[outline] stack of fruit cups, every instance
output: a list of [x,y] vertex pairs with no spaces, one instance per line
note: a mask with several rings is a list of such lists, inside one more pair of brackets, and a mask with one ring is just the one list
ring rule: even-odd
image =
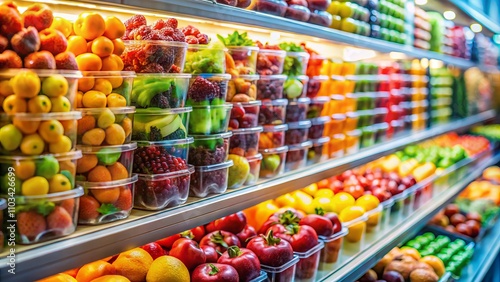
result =
[[54,239],[74,232],[77,224],[78,199],[83,193],[83,189],[75,186],[76,161],[81,157],[81,152],[75,149],[77,135],[76,128],[77,120],[81,118],[81,113],[73,111],[78,79],[82,75],[78,71],[25,69],[7,69],[0,72],[0,92],[3,102],[0,118],[0,176],[4,180],[0,182],[1,198],[15,199],[17,227],[16,231],[16,244],[31,244]]

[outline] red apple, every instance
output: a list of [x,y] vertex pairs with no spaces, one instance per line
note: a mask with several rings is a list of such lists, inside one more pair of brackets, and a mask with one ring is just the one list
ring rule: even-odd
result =
[[142,249],[146,251],[151,255],[153,259],[155,259],[164,255],[165,255],[165,251],[164,250],[158,243],[152,242],[141,247]]
[[456,228],[458,224],[466,223],[464,222],[467,220],[465,216],[459,213],[456,213],[450,217],[450,220],[451,224],[455,226]]
[[464,223],[470,228],[470,236],[474,238],[478,236],[480,232],[481,228],[481,224],[474,220],[468,220]]
[[33,53],[32,53],[25,57],[24,60],[24,66],[25,68],[34,69],[56,69],[56,62],[54,57],[50,52],[46,51],[41,51]]
[[459,207],[455,204],[450,204],[446,206],[444,211],[445,215],[449,217],[450,218],[455,214],[459,213],[460,211]]
[[446,230],[452,233],[457,233],[457,231],[455,227],[451,225],[449,225],[445,227],[445,231]]
[[333,226],[333,234],[340,232],[342,229],[342,225],[339,219],[337,214],[332,212],[329,212],[324,214],[324,216],[330,220],[332,222]]
[[466,218],[469,220],[474,220],[478,222],[480,225],[482,222],[482,217],[479,213],[475,212],[470,212],[466,214]]
[[38,51],[40,48],[41,43],[39,35],[37,30],[33,27],[29,27],[22,30],[14,35],[11,39],[11,43],[12,49],[18,53],[19,55],[23,57],[31,53]]
[[67,40],[64,35],[64,34],[59,31],[55,29],[45,29],[39,33],[40,35],[40,40],[41,44],[40,49],[51,52],[54,56],[65,51],[67,47]]
[[16,52],[10,50],[6,50],[1,54],[0,55],[0,69],[11,68],[22,68],[23,64],[22,60]]
[[457,232],[464,235],[471,237],[471,229],[468,225],[464,223],[460,223],[455,227]]

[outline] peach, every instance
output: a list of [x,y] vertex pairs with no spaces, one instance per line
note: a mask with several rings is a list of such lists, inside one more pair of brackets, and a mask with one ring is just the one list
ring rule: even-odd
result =
[[100,57],[94,54],[89,53],[85,53],[77,56],[76,59],[78,66],[81,71],[97,71],[101,70],[102,66],[102,62]]
[[78,90],[84,92],[86,92],[93,89],[95,83],[95,79],[92,77],[84,77],[78,80]]
[[40,34],[41,50],[45,50],[51,52],[54,56],[65,51],[67,47],[67,40],[63,33],[55,29],[49,29],[42,30],[39,34]]
[[2,52],[6,50],[9,44],[9,40],[5,37],[1,35],[0,36],[0,52]]
[[69,20],[59,17],[55,17],[50,27],[51,28],[58,30],[63,34],[66,38],[69,37],[72,32],[72,24]]
[[87,41],[82,36],[72,35],[68,38],[67,52],[68,51],[72,53],[76,56],[87,52]]
[[22,30],[14,35],[11,40],[11,45],[13,50],[17,52],[21,56],[25,56],[31,53],[35,52],[39,50],[41,45],[41,41],[37,30],[33,27],[29,27]]
[[19,14],[16,8],[3,4],[0,7],[0,34],[8,38],[11,38],[15,34],[23,29],[23,20]]
[[82,102],[83,106],[86,108],[106,108],[107,98],[105,94],[99,91],[92,90],[87,92],[83,95]]
[[40,51],[38,52],[32,53],[25,57],[24,60],[24,66],[25,68],[34,69],[55,69],[56,67],[56,62],[54,57],[51,52],[45,51]]
[[104,36],[112,40],[119,38],[121,38],[125,33],[125,26],[121,20],[116,17],[112,16],[110,16],[106,18],[105,23],[105,29]]
[[11,50],[6,50],[1,54],[0,55],[0,69],[9,68],[22,68],[23,64],[22,60],[19,55],[15,52]]
[[113,42],[111,40],[104,36],[100,36],[92,41],[91,48],[92,53],[93,53],[97,55],[102,58],[110,55],[113,54],[114,48]]
[[24,22],[24,27],[33,26],[39,31],[41,31],[45,29],[50,27],[53,21],[53,13],[47,5],[43,4],[32,4],[22,15]]
[[70,70],[78,70],[78,64],[77,64],[75,55],[71,52],[65,51],[55,56],[56,64],[57,69]]
[[93,40],[98,37],[104,34],[106,27],[105,21],[100,14],[93,12],[87,12],[79,15],[73,26],[73,29],[76,35],[82,36],[87,40]]

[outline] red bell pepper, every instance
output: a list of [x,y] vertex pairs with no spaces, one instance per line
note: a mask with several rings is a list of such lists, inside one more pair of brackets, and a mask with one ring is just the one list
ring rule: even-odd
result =
[[318,237],[315,231],[312,227],[305,225],[299,226],[301,225],[287,225],[286,228],[286,232],[276,234],[276,236],[285,240],[289,242],[295,252],[306,252],[314,247],[318,244]]
[[301,217],[301,215],[294,210],[290,209],[285,211],[281,213],[276,213],[269,218],[261,227],[259,230],[259,234],[267,234],[267,230],[272,226],[278,223],[284,225],[282,226],[286,226],[292,224],[296,224],[300,221]]
[[211,232],[219,230],[230,232],[236,234],[242,231],[246,225],[247,221],[244,212],[238,212],[211,222],[206,225],[206,231]]
[[230,246],[226,252],[222,254],[220,258],[218,259],[218,263],[226,264],[232,266],[236,269],[238,273],[240,278],[240,282],[247,282],[252,280],[260,275],[260,263],[255,253],[248,249],[242,248],[235,246]]
[[192,273],[191,278],[191,282],[239,282],[239,278],[238,273],[232,266],[223,264],[215,263],[207,263],[197,266]]
[[174,243],[170,252],[169,255],[177,258],[182,261],[189,270],[193,270],[197,266],[206,262],[206,257],[204,251],[199,247],[198,243],[193,240],[185,238],[180,238]]

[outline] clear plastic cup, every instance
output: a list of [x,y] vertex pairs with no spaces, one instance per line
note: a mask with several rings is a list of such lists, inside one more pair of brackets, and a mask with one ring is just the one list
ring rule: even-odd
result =
[[231,110],[233,106],[232,104],[220,104],[222,105],[204,106],[193,106],[192,111],[190,115],[190,122],[188,127],[188,131],[190,135],[207,134],[205,135],[224,133],[228,131]]
[[284,99],[279,99],[275,100],[267,100],[263,101],[260,109],[259,118],[259,125],[272,125],[281,124],[285,122],[286,114],[286,108],[288,104],[288,100]]
[[309,149],[308,154],[308,158],[307,165],[311,165],[323,162],[329,159],[329,151],[328,144],[330,140],[330,137],[324,137],[322,138],[317,139],[313,140],[310,140],[313,142],[313,146]]
[[229,82],[228,91],[226,99],[227,102],[235,102],[246,103],[251,101],[255,101],[257,98],[257,82],[259,79],[259,75],[240,75],[237,77],[233,77]]
[[271,99],[269,100],[283,99],[283,91],[285,82],[287,79],[287,75],[271,75],[269,76],[261,76],[257,83],[257,99],[260,100]]
[[290,123],[302,121],[306,119],[308,110],[309,109],[309,105],[311,101],[309,98],[300,98],[294,101],[289,101],[286,110],[286,117],[285,122]]
[[288,99],[292,99],[305,98],[307,93],[307,88],[309,79],[310,78],[304,75],[296,76],[291,76],[290,74],[285,82],[283,92],[283,96]]
[[328,237],[319,236],[319,240],[323,242],[325,246],[321,251],[320,260],[319,264],[318,269],[322,271],[331,271],[336,264],[341,262],[341,258],[343,242],[344,238],[349,232],[347,227],[343,227],[341,231],[332,235]]
[[226,162],[229,152],[229,148],[230,138],[232,135],[231,131],[225,133],[209,135],[193,135],[194,142],[189,145],[189,156],[188,160],[189,164],[196,166],[207,166],[214,165]]
[[233,161],[228,161],[223,163],[212,165],[195,167],[195,170],[191,178],[190,189],[190,195],[194,197],[203,198],[210,194],[220,194],[224,193],[227,189],[228,185],[228,172],[229,168],[233,165]]
[[313,143],[309,141],[302,142],[304,143],[293,145],[289,145],[288,148],[289,148],[287,153],[285,165],[285,172],[301,169],[305,167],[307,163],[307,158],[308,150],[312,147]]
[[272,178],[276,176],[280,175],[284,173],[286,157],[288,150],[288,146],[283,146],[276,148],[269,149],[265,149],[259,150],[263,157],[261,164],[260,175],[261,178]]
[[216,46],[209,44],[189,44],[187,51],[185,65],[184,69],[184,73],[197,74],[222,74],[226,73],[226,65],[225,52],[227,52],[227,49]]
[[260,133],[259,142],[259,150],[263,149],[267,149],[276,148],[284,146],[285,142],[285,133],[288,129],[288,124],[281,124],[279,125],[267,125],[263,127],[263,132]]
[[231,130],[246,129],[256,127],[258,126],[258,121],[260,110],[261,105],[261,101],[252,101],[245,103],[233,103],[233,107],[231,110],[231,115],[229,123],[229,129]]
[[230,154],[234,154],[236,155],[249,157],[257,154],[259,147],[259,138],[260,134],[263,130],[263,127],[256,127],[252,128],[247,128],[231,130],[233,134],[230,139],[229,150]]
[[267,273],[267,282],[285,282],[294,281],[295,277],[296,270],[296,266],[299,260],[298,256],[294,255],[293,259],[281,266],[277,267],[273,267],[265,265],[261,265],[261,270]]
[[229,74],[200,74],[196,75],[192,75],[189,84],[187,95],[186,106],[199,106],[218,105],[223,104],[226,100],[229,84],[231,77]]
[[121,56],[124,64],[124,68],[128,70],[132,70],[138,73],[183,73],[188,44],[184,42],[180,42],[157,40],[124,40],[125,49]]
[[320,240],[317,245],[306,252],[295,252],[293,253],[299,257],[299,261],[296,266],[295,281],[300,282],[312,282],[316,280],[321,252],[324,247],[324,243]]
[[150,142],[148,141],[141,141],[137,142],[137,148],[134,152],[134,159],[133,172],[140,174],[160,174],[178,171],[179,170],[184,170],[188,168],[187,164],[189,149],[190,145],[195,141],[192,137],[181,139]]
[[284,63],[286,55],[286,51],[280,50],[276,50],[260,49],[258,53],[257,62],[257,73],[263,76],[280,75],[283,71]]
[[126,179],[131,177],[134,157],[134,151],[138,145],[134,142],[125,145],[107,146],[78,146],[78,149],[81,150],[83,157],[77,160],[77,171],[76,178],[80,181],[84,181],[92,183],[99,182],[106,182]]
[[177,108],[181,108],[185,106],[187,94],[190,83],[191,75],[187,74],[178,74],[156,73],[154,74],[137,74],[137,77],[133,81],[133,88],[130,99],[133,105],[137,108],[172,109]]
[[[78,108],[94,108],[96,107],[94,99],[97,97],[106,98],[105,101],[100,103],[105,107],[123,107],[131,105],[131,95],[136,75],[134,72],[126,71],[85,71],[81,73],[84,76],[78,80],[78,87],[79,93],[77,93],[76,106]],[[95,93],[96,91],[101,93]]]
[[[234,76],[243,75],[250,75],[256,73],[257,63],[257,59],[259,48],[254,46],[227,46],[229,57],[226,57],[227,72]],[[230,57],[233,61],[228,61]]]
[[120,108],[90,108],[78,109],[82,114],[82,119],[78,120],[77,145],[83,145],[99,146],[108,145],[120,145],[130,143],[132,139],[134,119],[135,107],[122,107]]
[[308,137],[308,133],[312,125],[311,121],[307,120],[303,120],[305,121],[294,122],[292,123],[288,123],[288,129],[285,133],[285,144],[288,145],[293,145],[301,143],[307,141]]

